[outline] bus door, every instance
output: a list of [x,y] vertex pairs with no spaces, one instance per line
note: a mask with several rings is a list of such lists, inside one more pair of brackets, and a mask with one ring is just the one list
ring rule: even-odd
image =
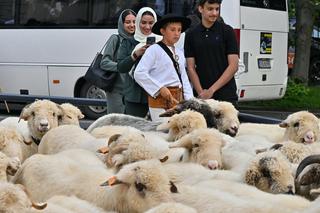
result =
[[288,29],[288,16],[286,0],[240,0],[240,57],[245,64],[246,71],[242,73],[238,81],[244,86],[249,86],[260,85],[264,86],[281,85],[286,84],[287,78],[287,51]]

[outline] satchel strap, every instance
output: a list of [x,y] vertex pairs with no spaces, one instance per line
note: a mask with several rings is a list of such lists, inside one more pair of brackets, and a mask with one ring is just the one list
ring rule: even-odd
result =
[[[117,54],[118,49],[120,45],[120,36],[117,34],[116,33],[117,38],[117,42],[116,47],[114,53],[114,59]],[[108,42],[108,40],[107,40],[102,48],[99,53],[103,54],[102,53],[102,52],[105,48]]]
[[174,59],[173,54],[167,46],[168,45],[166,45],[161,41],[157,43],[168,55],[172,61],[175,68],[177,74],[179,78],[180,82],[183,88],[183,85],[180,72],[179,69],[179,63]]

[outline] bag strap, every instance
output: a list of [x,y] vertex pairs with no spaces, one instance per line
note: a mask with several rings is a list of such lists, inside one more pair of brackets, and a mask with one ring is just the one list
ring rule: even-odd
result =
[[117,34],[116,37],[117,35],[117,40],[116,47],[115,48],[113,58],[115,62],[116,60],[114,59],[116,59],[118,48],[119,50],[120,42],[120,35]]
[[[117,34],[116,33],[117,38],[117,42],[116,47],[114,53],[116,53],[120,45],[120,36]],[[102,52],[106,46],[108,42],[108,40],[107,40],[102,48],[99,52],[99,53],[103,53]]]
[[168,45],[166,45],[161,41],[157,43],[159,46],[163,48],[163,49],[168,55],[172,61],[175,68],[177,74],[179,78],[180,82],[183,88],[183,85],[180,72],[179,71],[179,65],[177,61],[173,58],[173,54],[167,46]]

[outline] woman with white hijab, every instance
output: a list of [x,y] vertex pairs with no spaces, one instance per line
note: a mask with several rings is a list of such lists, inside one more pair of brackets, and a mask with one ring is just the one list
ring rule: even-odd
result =
[[163,38],[152,33],[152,27],[157,20],[156,14],[152,8],[148,7],[144,7],[139,10],[136,17],[136,21],[134,39],[124,39],[121,44],[119,48],[117,60],[118,61],[117,68],[120,73],[126,73],[125,77],[124,86],[124,90],[125,114],[133,115],[134,116],[145,117],[148,111],[148,106],[147,95],[145,91],[139,86],[129,74],[130,71],[133,70],[136,65],[140,60],[145,51],[151,44],[147,44],[147,37],[154,37],[156,42],[160,41]]

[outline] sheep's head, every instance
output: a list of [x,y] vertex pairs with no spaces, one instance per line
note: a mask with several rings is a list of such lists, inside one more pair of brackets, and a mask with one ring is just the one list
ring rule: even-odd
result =
[[58,126],[58,118],[62,116],[63,116],[63,111],[60,105],[48,100],[37,100],[31,104],[24,107],[19,117],[27,121],[28,121],[28,126],[31,133],[32,137],[38,140],[40,140],[45,133],[51,129]]
[[317,117],[311,113],[306,111],[300,111],[290,115],[283,121],[278,125],[281,127],[286,128],[285,134],[284,136],[284,140],[291,140],[298,143],[303,143],[307,144],[312,143],[319,140],[320,138],[320,132],[319,121]]
[[39,210],[43,209],[48,205],[45,203],[42,204],[38,203],[33,203],[30,199],[25,189],[22,185],[15,184],[3,182],[0,185],[0,212],[13,213],[22,212],[26,212],[32,208],[32,207]]
[[[163,202],[168,202],[172,201],[171,197],[171,193],[177,193],[178,190],[175,185],[171,182],[166,174],[162,168],[160,161],[156,160],[149,160],[145,161],[141,161],[124,166],[116,175],[110,178],[107,182],[101,185],[108,185],[112,187],[121,187],[117,189],[121,192],[121,196],[125,196],[125,202],[128,206],[128,209],[133,212],[143,212],[153,207],[158,205]],[[117,211],[121,211],[118,208]]]
[[209,105],[211,108],[215,117],[217,129],[221,132],[229,135],[233,137],[237,134],[239,128],[240,122],[238,116],[239,113],[232,103],[224,101],[219,101],[211,99],[206,99],[208,100],[205,100]]
[[108,143],[108,148],[107,148],[105,160],[108,167],[113,168],[117,170],[121,169],[123,165],[142,160],[151,159],[155,157],[155,151],[150,144],[146,140],[143,134],[138,132],[127,132],[129,133],[117,134],[110,137]]
[[174,141],[191,132],[196,129],[202,128],[206,128],[207,126],[206,122],[203,116],[203,115],[198,112],[189,110],[187,110],[177,114],[173,115],[168,121],[164,123],[159,125],[156,130],[169,130],[169,135],[168,140],[170,141]]
[[3,126],[4,127],[0,126],[0,151],[1,151],[7,155],[7,156],[12,157],[16,156],[17,157],[20,159],[22,159],[22,151],[20,147],[21,142],[22,143],[26,143],[24,139],[20,133],[15,129]]
[[172,108],[168,110],[164,113],[159,116],[162,117],[169,117],[175,114],[177,114],[182,113],[180,112],[190,109],[188,110],[193,110],[202,114],[204,117],[206,121],[207,126],[210,128],[217,128],[217,124],[215,118],[214,113],[211,109],[209,105],[203,100],[195,98],[193,98],[188,100],[180,102],[179,104]]
[[211,169],[215,169],[222,168],[222,161],[221,150],[225,143],[219,131],[215,129],[198,129],[184,136],[177,141],[168,146],[172,148],[179,147],[183,147],[189,150],[189,161],[200,164],[207,168]]
[[318,190],[320,186],[320,155],[311,155],[302,160],[297,169],[296,174],[296,182],[297,192],[301,195],[303,195],[310,199],[314,199],[318,197],[319,193],[318,194]]
[[294,176],[293,178],[292,170],[291,166],[289,162],[280,152],[276,151],[269,151],[263,153],[257,154],[253,160],[251,161],[249,166],[245,173],[245,177],[244,178],[246,183],[250,185],[256,186],[260,190],[276,194],[282,193],[293,194],[295,193]]
[[75,106],[69,103],[65,103],[60,105],[63,111],[63,115],[60,117],[59,118],[59,125],[69,124],[74,125],[79,125],[79,120],[83,118],[84,118],[84,116],[78,107]]

